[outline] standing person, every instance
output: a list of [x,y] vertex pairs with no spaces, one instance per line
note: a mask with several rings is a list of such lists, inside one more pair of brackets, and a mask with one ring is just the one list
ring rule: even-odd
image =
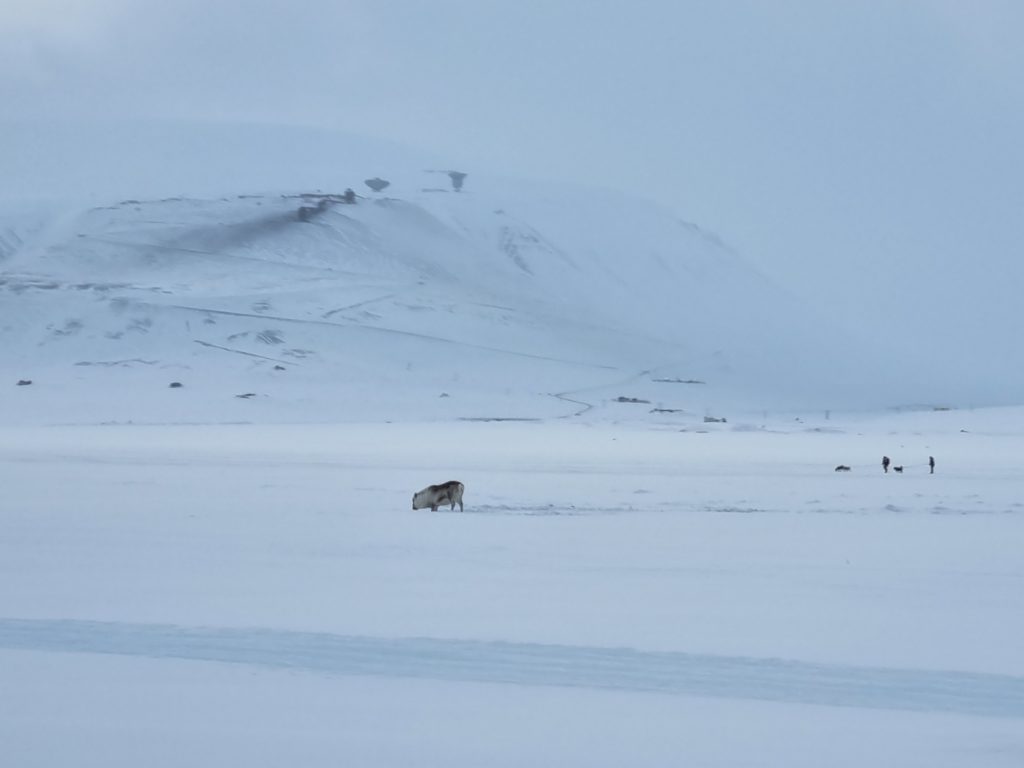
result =
[[930,474],[934,474],[935,462],[934,458],[933,456],[929,456],[929,462]]
[[883,456],[882,460],[882,464],[883,470],[886,474],[888,472],[890,464],[890,460],[888,456]]

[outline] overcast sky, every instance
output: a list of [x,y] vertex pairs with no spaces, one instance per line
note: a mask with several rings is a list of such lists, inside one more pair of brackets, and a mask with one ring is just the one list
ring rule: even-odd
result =
[[[168,0],[5,0],[0,6],[0,105],[8,117],[140,117],[259,121],[335,127],[423,147],[465,169],[593,183],[633,190],[720,234],[758,266],[820,296],[831,286],[835,305],[850,315],[862,303],[868,323],[884,325],[886,307],[911,298],[923,321],[965,338],[1001,321],[1024,281],[1024,3],[1007,0],[750,1],[632,0],[342,0],[335,2]],[[991,291],[991,316],[942,321],[959,295]]]

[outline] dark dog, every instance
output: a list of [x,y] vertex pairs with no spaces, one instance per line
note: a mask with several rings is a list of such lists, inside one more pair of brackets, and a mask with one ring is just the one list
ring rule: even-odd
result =
[[898,466],[893,465],[893,468],[894,472],[899,473],[903,473],[904,469],[902,465]]

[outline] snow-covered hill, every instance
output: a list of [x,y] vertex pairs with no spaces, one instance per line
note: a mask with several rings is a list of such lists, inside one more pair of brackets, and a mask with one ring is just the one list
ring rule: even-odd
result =
[[[2,401],[4,421],[260,421],[374,418],[536,418],[604,408],[614,418],[700,419],[733,409],[834,408],[892,405],[915,399],[915,389],[890,364],[811,313],[801,303],[751,268],[716,237],[650,203],[620,193],[496,179],[471,172],[463,190],[456,192],[444,170],[429,170],[379,147],[374,161],[396,171],[387,190],[374,194],[362,184],[373,165],[339,138],[341,156],[324,159],[331,188],[287,188],[279,157],[268,176],[251,175],[249,182],[282,179],[272,192],[235,187],[231,194],[142,196],[89,204],[62,199],[54,179],[35,190],[43,199],[6,202],[0,209],[0,339],[5,387],[32,380]],[[260,154],[242,140],[232,168]],[[312,181],[316,175],[304,154],[294,176]],[[202,155],[179,148],[163,164],[178,158],[201,164]],[[68,172],[70,189],[81,195],[82,167]],[[125,149],[127,163],[147,145],[139,138]],[[348,186],[360,192],[354,205],[337,198]],[[186,187],[188,174],[179,167],[168,175]],[[210,189],[209,179],[194,171],[194,187]],[[140,178],[132,188],[171,189]],[[218,174],[215,187],[232,181]],[[223,135],[208,140],[225,147]]]

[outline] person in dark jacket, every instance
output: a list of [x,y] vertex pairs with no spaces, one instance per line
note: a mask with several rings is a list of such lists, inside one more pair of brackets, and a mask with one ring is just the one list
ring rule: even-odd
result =
[[928,462],[930,470],[930,474],[934,474],[935,462],[935,460],[933,456],[929,456],[929,460]]
[[883,456],[882,461],[882,465],[884,473],[888,473],[889,468],[890,464],[890,458],[887,456]]

